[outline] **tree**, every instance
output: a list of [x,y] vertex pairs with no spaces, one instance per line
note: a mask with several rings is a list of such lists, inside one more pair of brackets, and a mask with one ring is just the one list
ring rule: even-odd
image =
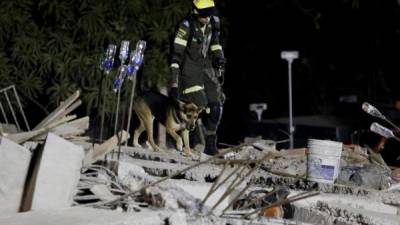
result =
[[[109,43],[119,44],[122,40],[131,40],[131,50],[137,41],[142,39],[147,41],[147,49],[145,53],[145,61],[142,76],[143,87],[148,88],[164,86],[167,80],[169,47],[171,38],[174,32],[176,24],[186,15],[190,7],[190,1],[184,0],[118,0],[114,1],[100,0],[96,1],[88,0],[64,0],[60,1],[46,0],[14,0],[14,1],[0,1],[0,77],[2,81],[1,88],[11,84],[16,84],[17,89],[29,98],[39,100],[49,111],[78,88],[82,91],[83,106],[87,114],[97,103],[98,89],[100,85],[101,75],[98,65],[99,57]],[[112,80],[115,74],[113,73],[106,77],[103,90],[106,96],[106,113],[111,116],[115,101],[112,89]]]

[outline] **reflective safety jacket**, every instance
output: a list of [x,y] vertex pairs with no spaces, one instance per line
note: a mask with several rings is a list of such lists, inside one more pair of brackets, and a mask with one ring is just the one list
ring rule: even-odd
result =
[[179,77],[181,73],[185,76],[196,76],[196,71],[201,71],[205,68],[212,68],[213,62],[217,61],[224,58],[223,50],[219,40],[220,30],[220,19],[216,16],[211,16],[208,24],[202,25],[194,16],[190,16],[181,22],[175,36],[171,62],[171,70],[179,70],[179,72],[171,74],[171,84],[179,84]]

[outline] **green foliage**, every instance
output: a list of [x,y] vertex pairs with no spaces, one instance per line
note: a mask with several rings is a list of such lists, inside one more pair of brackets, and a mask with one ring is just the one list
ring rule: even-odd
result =
[[[98,67],[98,58],[110,42],[119,45],[122,40],[131,40],[131,49],[139,39],[147,40],[147,46],[143,71],[142,87],[157,87],[165,85],[168,73],[169,45],[177,23],[185,16],[190,8],[191,1],[183,0],[118,0],[114,1],[100,0],[63,0],[59,1],[49,0],[15,0],[0,2],[0,78],[2,82],[1,88],[13,84],[29,98],[37,99],[50,110],[79,88],[82,92],[84,104],[88,113],[97,103],[102,73]],[[112,91],[112,80],[115,74],[111,74],[104,78],[102,90],[106,97],[106,113],[112,113],[116,96]]]

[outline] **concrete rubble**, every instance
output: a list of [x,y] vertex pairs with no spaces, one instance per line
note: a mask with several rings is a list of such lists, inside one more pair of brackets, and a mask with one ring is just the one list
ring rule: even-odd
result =
[[[174,149],[168,149],[162,152],[155,152],[150,149],[126,146],[122,144],[129,139],[128,133],[122,130],[104,142],[93,145],[86,135],[89,122],[89,117],[79,118],[69,115],[80,103],[78,92],[71,96],[31,131],[17,133],[9,128],[0,135],[0,225],[60,224],[89,225],[144,225],[167,224],[171,225],[242,224],[356,224],[368,225],[400,224],[400,187],[397,168],[388,167],[380,155],[360,146],[343,145],[338,176],[334,183],[319,183],[307,180],[308,148],[276,150],[276,142],[257,138],[248,138],[240,145],[221,150],[221,156],[198,162],[198,157],[188,157]],[[224,159],[223,154],[232,155]],[[196,156],[201,153],[194,150]]]
[[15,213],[19,211],[19,205],[22,200],[24,188],[25,181],[27,177],[27,173],[29,165],[31,158],[31,152],[25,148],[11,141],[5,137],[2,137],[0,141],[0,163],[1,167],[0,172],[0,213]]

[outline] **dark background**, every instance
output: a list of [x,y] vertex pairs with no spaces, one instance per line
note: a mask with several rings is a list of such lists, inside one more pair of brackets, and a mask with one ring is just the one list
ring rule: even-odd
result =
[[[361,104],[366,100],[376,107],[395,123],[400,123],[398,110],[393,107],[395,101],[400,99],[397,77],[399,73],[400,8],[397,0],[249,0],[245,1],[231,0],[215,0],[222,19],[222,40],[227,60],[224,90],[227,97],[219,133],[219,141],[237,145],[244,137],[261,135],[265,138],[277,140],[286,139],[288,110],[288,79],[287,62],[279,58],[282,50],[298,50],[301,57],[293,62],[293,113],[294,117],[318,116],[322,121],[312,117],[305,122],[296,124],[295,147],[304,147],[308,138],[327,138],[349,143],[373,145],[380,137],[368,131],[371,123],[376,121],[389,126],[361,111]],[[116,69],[103,79],[103,86],[99,86],[103,77],[98,65],[100,56],[109,43],[119,44],[123,40],[129,40],[133,43],[142,38],[147,41],[144,64],[139,73],[141,77],[140,89],[165,87],[169,72],[169,50],[176,26],[191,9],[192,0],[65,0],[61,1],[45,0],[0,0],[0,88],[15,84],[32,127],[38,123],[62,101],[77,89],[81,89],[83,105],[76,112],[78,116],[91,115],[92,125],[90,130],[96,131],[99,111],[98,104],[100,90],[104,95],[107,137],[113,134],[116,96],[111,87]],[[255,115],[249,112],[249,103],[264,102],[268,104],[268,110],[264,112],[262,122],[256,122]],[[130,88],[124,83],[121,106],[121,118],[126,118]],[[347,95],[356,97],[355,101],[349,102],[339,100]],[[398,151],[397,143],[390,141],[393,148],[392,152]],[[332,118],[327,125],[324,118]]]
[[[400,98],[397,77],[399,73],[398,53],[400,49],[400,9],[397,1],[359,0],[338,0],[320,1],[282,0],[270,1],[230,1],[222,5],[221,14],[226,17],[228,34],[224,37],[228,62],[226,76],[225,90],[227,97],[223,119],[220,129],[220,141],[235,144],[244,137],[261,135],[267,138],[286,139],[286,135],[277,128],[288,131],[287,127],[271,123],[256,123],[254,115],[249,112],[249,103],[264,102],[268,104],[268,110],[263,113],[263,121],[281,117],[288,117],[288,73],[287,62],[280,58],[280,51],[285,50],[298,50],[301,57],[293,63],[293,116],[320,115],[327,115],[335,118],[347,127],[342,142],[373,145],[379,140],[378,136],[367,131],[372,122],[379,122],[387,127],[387,124],[362,112],[361,106],[364,101],[368,101],[384,112],[391,120],[398,122],[398,110],[393,108],[394,101]],[[334,129],[324,136],[324,128],[318,129],[318,124],[314,124],[312,129],[297,127],[295,147],[304,147],[306,138],[322,138],[337,139]],[[341,96],[355,95],[358,101],[348,103],[339,101]],[[393,149],[384,151],[398,151],[397,143],[390,141],[388,146]]]
[[[280,58],[280,51],[285,50],[298,50],[301,57],[293,62],[293,116],[317,114],[326,114],[358,118],[362,117],[361,104],[364,100],[377,105],[391,105],[398,96],[396,77],[399,72],[397,52],[399,51],[399,7],[396,1],[353,1],[347,0],[317,1],[284,0],[282,1],[229,1],[221,11],[221,15],[226,16],[228,34],[225,38],[226,52],[228,60],[225,89],[228,99],[225,106],[224,120],[220,132],[235,131],[237,136],[243,135],[241,130],[249,115],[248,104],[254,102],[266,102],[269,108],[264,114],[264,119],[288,116],[288,81],[287,62]],[[339,103],[339,97],[349,95],[357,96],[357,106]]]

